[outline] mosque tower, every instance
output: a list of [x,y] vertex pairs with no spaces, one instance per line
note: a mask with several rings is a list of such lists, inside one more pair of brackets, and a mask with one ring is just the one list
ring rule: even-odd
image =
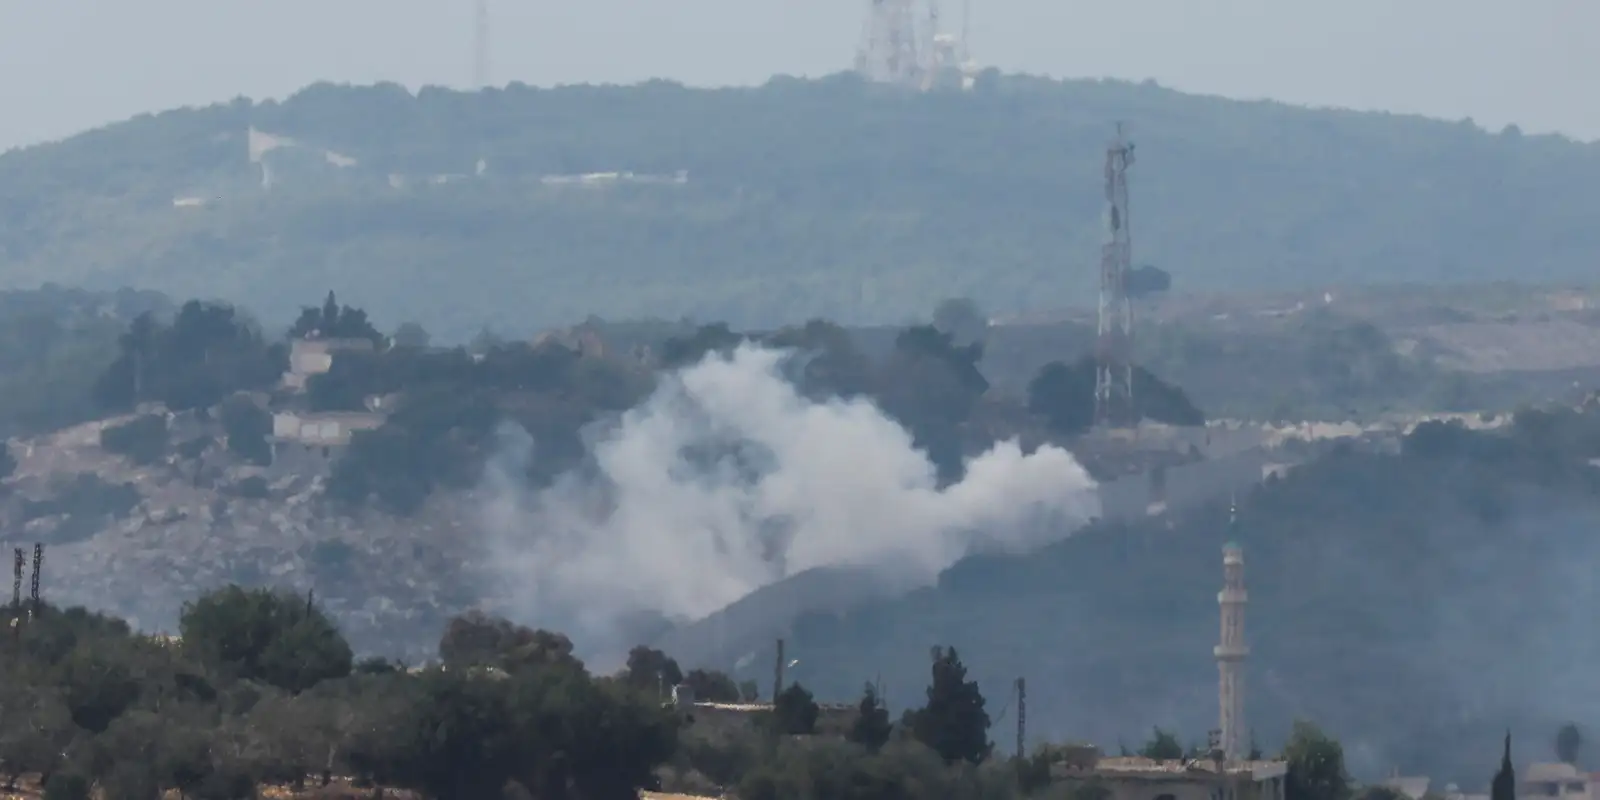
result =
[[[1221,624],[1220,643],[1213,649],[1219,671],[1220,745],[1226,762],[1235,762],[1245,758],[1243,692],[1243,668],[1249,649],[1244,640],[1244,615],[1248,598],[1244,582],[1244,561],[1242,549],[1236,541],[1230,540],[1223,548],[1224,588],[1218,595]],[[1230,533],[1237,530],[1237,508],[1230,505]]]

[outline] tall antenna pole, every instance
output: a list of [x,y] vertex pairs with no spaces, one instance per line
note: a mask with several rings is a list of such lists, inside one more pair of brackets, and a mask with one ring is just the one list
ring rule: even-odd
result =
[[41,585],[41,574],[44,549],[42,543],[35,543],[33,551],[32,571],[31,580],[31,614],[36,617],[41,609],[40,589]]
[[776,642],[776,655],[773,692],[770,700],[775,704],[784,689],[785,655],[785,639],[779,638]]
[[[1224,589],[1217,595],[1221,613],[1221,638],[1214,651],[1219,670],[1220,748],[1224,762],[1236,762],[1245,756],[1243,737],[1244,717],[1242,682],[1243,664],[1250,650],[1244,643],[1244,614],[1248,598],[1244,583],[1244,561],[1242,549],[1235,540],[1224,545]],[[1237,529],[1237,507],[1230,504],[1230,533]]]
[[1015,683],[1017,702],[1016,758],[1020,760],[1025,757],[1026,693],[1026,685],[1025,678],[1019,677]]
[[963,66],[970,62],[971,58],[970,39],[971,0],[963,0],[962,15],[961,46],[961,61]]
[[24,548],[18,547],[14,549],[14,577],[12,607],[14,612],[19,613],[22,607],[22,596],[21,592],[26,559]]
[[475,11],[474,64],[474,89],[484,89],[490,85],[490,20],[488,0],[476,0]]
[[856,60],[856,71],[866,79],[916,89],[922,87],[923,65],[920,58],[915,9],[917,0],[867,0],[869,7]]
[[1134,146],[1125,137],[1122,123],[1117,123],[1116,137],[1107,148],[1105,166],[1107,210],[1107,240],[1102,249],[1096,354],[1095,421],[1098,426],[1116,427],[1135,424],[1137,420],[1133,404],[1131,349],[1133,332],[1132,310],[1127,291],[1127,277],[1131,267],[1131,236],[1127,168],[1134,163]]

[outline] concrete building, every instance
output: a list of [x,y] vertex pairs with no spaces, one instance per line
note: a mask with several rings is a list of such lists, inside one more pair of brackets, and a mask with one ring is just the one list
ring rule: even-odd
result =
[[1423,800],[1428,793],[1432,780],[1427,776],[1402,776],[1397,772],[1384,780],[1380,785],[1412,800]]
[[372,341],[365,339],[295,339],[290,343],[289,368],[283,379],[283,386],[296,391],[303,391],[310,376],[328,372],[331,368],[335,354],[342,352],[372,352],[375,348]]
[[1549,798],[1561,800],[1594,800],[1594,785],[1591,775],[1580,771],[1570,763],[1533,763],[1518,772],[1517,797],[1522,798]]
[[287,411],[276,413],[273,418],[273,439],[278,442],[293,443],[311,447],[331,447],[348,445],[353,433],[360,430],[371,430],[381,426],[384,420],[384,414],[371,412],[306,412]]
[[[720,740],[742,739],[755,735],[759,724],[774,707],[771,703],[724,703],[696,701],[691,688],[681,684],[672,688],[672,705],[684,714],[685,721],[699,737]],[[822,736],[845,736],[854,723],[858,710],[856,705],[820,704],[815,735]]]
[[1209,760],[1157,760],[1139,757],[1097,758],[1091,768],[1058,763],[1052,770],[1052,779],[1068,785],[1094,782],[1110,791],[1110,800],[1283,800],[1287,763],[1280,761],[1247,761],[1221,762]]

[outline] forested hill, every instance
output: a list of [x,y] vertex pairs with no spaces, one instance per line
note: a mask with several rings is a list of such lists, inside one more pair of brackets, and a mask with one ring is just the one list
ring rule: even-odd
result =
[[789,651],[802,660],[794,677],[824,695],[882,675],[892,703],[917,703],[928,642],[957,645],[998,708],[1015,676],[1028,678],[1028,730],[1042,737],[1075,735],[1136,745],[1154,723],[1199,743],[1217,718],[1217,674],[1210,647],[1217,642],[1222,545],[1229,539],[1243,544],[1249,592],[1246,717],[1263,744],[1280,741],[1294,718],[1315,720],[1343,740],[1352,769],[1371,779],[1395,768],[1469,786],[1483,779],[1474,744],[1511,727],[1523,747],[1543,758],[1554,731],[1569,718],[1587,724],[1600,714],[1588,667],[1599,654],[1588,631],[1597,596],[1587,574],[1596,555],[1600,478],[1589,460],[1600,454],[1600,410],[1525,413],[1504,433],[1473,432],[1434,421],[1416,429],[1397,454],[1364,453],[1343,445],[1238,499],[1238,525],[1229,527],[1226,507],[1131,525],[1095,525],[1050,548],[1025,556],[968,558],[941,575],[938,587],[835,615],[821,612],[799,620],[788,638]]
[[[1101,229],[1103,148],[1116,120],[1127,121],[1139,148],[1133,181],[1137,259],[1172,271],[1179,288],[1328,285],[1379,281],[1580,280],[1589,277],[1600,238],[1600,145],[1482,130],[1470,124],[1189,96],[1148,84],[1045,80],[988,73],[972,93],[901,94],[842,75],[818,80],[779,79],[756,89],[699,90],[659,81],[631,87],[510,88],[479,93],[317,84],[280,103],[244,101],[141,117],[59,142],[0,154],[0,274],[10,286],[55,280],[94,286],[140,285],[184,296],[219,295],[286,318],[299,300],[335,285],[341,296],[447,335],[470,335],[484,321],[508,331],[599,314],[608,318],[693,316],[763,327],[820,315],[844,321],[900,321],[947,296],[968,295],[995,311],[1047,308],[1084,300],[1092,287]],[[611,171],[662,176],[662,180],[589,187],[540,181],[545,176]]]

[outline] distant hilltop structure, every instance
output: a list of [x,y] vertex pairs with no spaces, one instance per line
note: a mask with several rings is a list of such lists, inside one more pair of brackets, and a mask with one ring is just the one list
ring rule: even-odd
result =
[[868,8],[855,63],[856,72],[868,80],[920,91],[955,88],[967,90],[974,86],[979,70],[970,53],[970,0],[963,0],[961,32],[957,34],[944,30],[940,14],[940,0],[867,0]]

